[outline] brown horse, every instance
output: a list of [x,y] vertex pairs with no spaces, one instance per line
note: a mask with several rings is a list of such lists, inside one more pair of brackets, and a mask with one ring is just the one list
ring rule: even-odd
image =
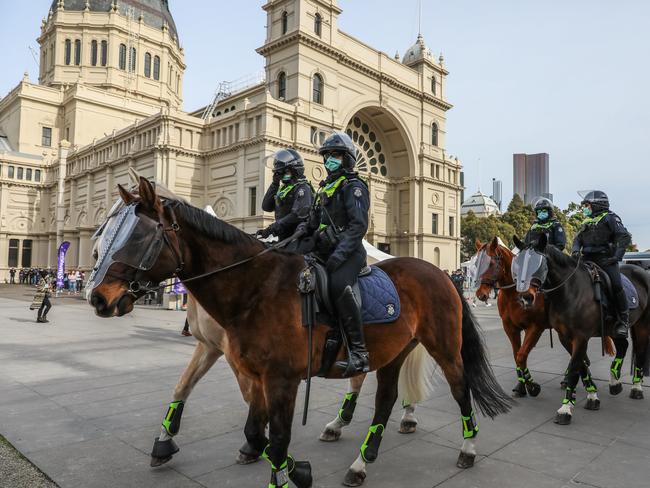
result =
[[[118,187],[126,207],[109,219],[105,231],[108,237],[98,254],[98,262],[89,284],[89,300],[98,315],[105,317],[120,316],[133,310],[134,301],[145,283],[157,283],[177,275],[205,310],[226,330],[230,360],[241,373],[254,379],[260,390],[252,395],[245,433],[249,444],[264,447],[264,456],[271,464],[271,487],[286,487],[290,478],[300,488],[312,486],[310,463],[295,461],[288,453],[297,389],[308,368],[307,332],[301,325],[300,299],[296,288],[296,278],[305,264],[302,256],[268,249],[250,236],[201,210],[178,201],[162,202],[150,182],[141,177],[138,196]],[[475,440],[478,430],[472,410],[472,400],[483,413],[491,417],[509,411],[511,402],[494,377],[478,327],[468,305],[442,271],[427,262],[411,258],[397,258],[379,264],[395,283],[402,303],[401,317],[392,325],[365,327],[372,369],[377,371],[378,384],[373,421],[358,457],[346,475],[345,484],[358,487],[366,477],[366,463],[375,461],[384,430],[398,393],[397,384],[402,363],[419,342],[439,364],[461,409],[464,442],[458,460],[459,467],[472,467],[476,453]],[[316,372],[320,363],[327,326],[316,324],[311,368]],[[180,422],[180,412],[171,408],[167,418],[172,428]],[[340,379],[341,371],[331,371],[328,377]],[[268,422],[271,441],[266,439],[264,429]]]
[[[478,256],[477,262],[481,268],[477,281],[479,285],[475,296],[482,301],[486,301],[492,289],[499,290],[497,303],[504,330],[511,344],[516,367],[517,383],[513,390],[514,397],[523,397],[529,394],[535,398],[541,391],[541,386],[534,381],[527,365],[528,356],[539,340],[544,330],[551,329],[544,303],[544,296],[540,295],[533,305],[527,308],[523,308],[519,295],[516,290],[511,271],[512,264],[515,254],[495,237],[490,243],[483,244],[477,239],[476,244]],[[600,402],[597,396],[597,388],[592,378],[587,361],[581,372],[581,379],[585,388],[589,395],[585,408],[594,410],[599,408]],[[608,337],[605,343],[607,354],[614,355],[614,349],[612,340]],[[561,344],[567,351],[571,352],[571,343],[558,333]],[[524,334],[523,345],[521,338],[522,330]]]

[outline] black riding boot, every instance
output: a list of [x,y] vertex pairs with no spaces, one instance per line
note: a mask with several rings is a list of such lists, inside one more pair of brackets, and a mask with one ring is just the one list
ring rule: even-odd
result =
[[617,308],[618,316],[618,320],[615,326],[613,334],[613,338],[618,339],[628,339],[628,330],[630,326],[629,321],[629,311],[627,297],[624,290],[620,290],[616,295]]
[[350,377],[357,373],[365,373],[369,372],[369,356],[365,344],[361,311],[353,293],[352,288],[348,286],[336,303],[336,307],[338,315],[348,340],[350,351],[349,362],[336,362],[337,367],[345,370],[343,377]]

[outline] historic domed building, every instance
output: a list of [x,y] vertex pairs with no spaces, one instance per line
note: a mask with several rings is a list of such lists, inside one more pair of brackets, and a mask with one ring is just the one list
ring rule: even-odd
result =
[[265,58],[265,80],[239,87],[224,86],[217,100],[195,113],[182,112],[184,54],[167,0],[55,0],[43,22],[39,41],[41,52],[38,84],[26,77],[0,103],[0,280],[11,266],[55,266],[57,246],[69,240],[68,267],[91,268],[91,236],[117,197],[116,183],[127,184],[129,167],[162,182],[197,206],[212,205],[220,217],[251,232],[270,223],[271,216],[261,211],[261,198],[272,177],[263,159],[285,145],[294,147],[306,157],[307,174],[315,183],[325,175],[314,144],[324,129],[346,129],[360,150],[359,169],[371,189],[371,221],[367,240],[393,255],[421,257],[448,269],[458,267],[460,243],[460,162],[445,154],[446,113],[451,107],[445,96],[447,74],[442,57],[435,60],[421,35],[400,60],[380,52],[338,29],[338,19],[342,12],[335,0],[269,0],[263,7],[267,14],[266,42],[256,51]]
[[463,202],[461,208],[461,214],[464,218],[471,210],[477,217],[486,217],[490,215],[499,215],[500,213],[497,203],[491,198],[479,190],[468,199]]

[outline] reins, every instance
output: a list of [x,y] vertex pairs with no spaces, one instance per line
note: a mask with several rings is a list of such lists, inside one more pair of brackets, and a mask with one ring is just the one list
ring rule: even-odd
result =
[[582,256],[578,256],[577,264],[575,268],[569,275],[569,276],[558,285],[552,288],[548,289],[540,288],[538,291],[544,294],[550,293],[557,290],[561,288],[573,277],[580,267]]

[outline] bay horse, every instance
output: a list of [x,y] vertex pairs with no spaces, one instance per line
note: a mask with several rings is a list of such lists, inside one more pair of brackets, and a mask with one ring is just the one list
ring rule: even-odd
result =
[[[475,294],[480,301],[487,301],[490,293],[494,289],[499,290],[497,303],[504,330],[511,344],[516,367],[517,381],[512,393],[517,397],[524,397],[528,394],[532,397],[537,397],[541,391],[541,385],[535,382],[527,366],[528,355],[537,344],[545,329],[551,330],[544,302],[544,296],[540,295],[530,307],[524,308],[515,287],[511,269],[515,254],[496,237],[491,242],[484,244],[476,239],[477,259],[477,281],[479,285]],[[591,410],[599,410],[600,404],[597,394],[597,387],[592,378],[588,358],[581,369],[580,376],[588,396],[585,408]],[[558,334],[561,344],[570,353],[571,345],[562,334]],[[605,344],[608,354],[614,355],[612,340],[608,337]],[[522,330],[524,334],[523,344],[521,338]]]
[[[300,488],[306,488],[312,485],[311,464],[294,460],[288,453],[297,390],[308,369],[307,331],[301,324],[300,298],[297,289],[297,276],[304,267],[303,256],[270,249],[249,235],[193,206],[179,201],[162,202],[151,183],[141,177],[137,196],[117,185],[125,207],[108,221],[105,230],[107,237],[98,253],[97,265],[89,282],[88,300],[100,317],[122,316],[132,311],[139,290],[148,283],[157,283],[178,276],[204,310],[226,330],[230,359],[240,373],[255,380],[261,391],[252,396],[245,432],[248,443],[262,448],[264,457],[271,465],[271,487],[288,487],[289,479]],[[458,467],[467,468],[474,464],[478,429],[471,402],[485,415],[492,417],[510,411],[512,401],[499,385],[490,366],[480,331],[468,305],[444,273],[429,263],[415,258],[395,258],[378,265],[393,279],[403,307],[400,318],[392,325],[364,327],[371,360],[371,370],[376,370],[378,383],[373,420],[356,460],[349,469],[343,482],[351,486],[360,486],[366,478],[366,464],[376,461],[383,433],[398,393],[398,378],[402,364],[419,342],[440,366],[460,407],[464,441],[457,462]],[[313,332],[312,371],[316,371],[320,363],[327,326],[318,323]],[[168,416],[171,428],[180,422],[180,411],[171,408]],[[341,378],[341,371],[333,370],[326,377]],[[266,438],[264,429],[268,422],[270,439]]]
[[[589,338],[600,335],[601,327],[609,331],[614,321],[604,316],[601,305],[596,299],[590,272],[581,260],[576,260],[551,245],[547,245],[547,237],[543,234],[538,242],[526,247],[515,235],[515,244],[522,250],[515,260],[513,275],[520,298],[525,307],[532,307],[543,294],[549,322],[556,331],[571,343],[571,356],[566,375],[567,386],[562,404],[556,415],[555,422],[561,425],[571,424],[575,404],[575,390],[581,368],[584,364]],[[650,333],[650,274],[636,265],[623,265],[620,270],[632,283],[638,292],[638,308],[630,311],[630,319],[635,363],[631,398],[639,399],[643,398],[642,386]],[[620,379],[623,361],[628,345],[627,339],[615,339],[616,355],[610,369],[610,393],[617,394],[622,390]]]

